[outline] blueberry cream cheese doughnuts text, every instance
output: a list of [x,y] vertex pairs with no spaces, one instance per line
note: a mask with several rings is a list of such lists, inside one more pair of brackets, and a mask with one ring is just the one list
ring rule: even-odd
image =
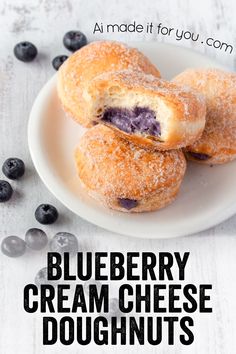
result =
[[109,126],[128,140],[140,146],[160,150],[164,150],[180,148],[190,144],[200,137],[205,126],[205,101],[203,96],[188,88],[182,88],[175,84],[141,72],[137,72],[130,70],[124,70],[122,71],[110,72],[102,74],[93,79],[87,87],[86,97],[87,115],[91,121]]
[[163,152],[144,149],[130,143],[126,140],[117,135],[115,131],[103,125],[98,125],[88,130],[81,139],[75,154],[76,163],[79,179],[89,195],[97,200],[107,207],[125,212],[140,212],[156,210],[164,207],[174,201],[179,189],[185,173],[186,165],[185,157],[181,150],[172,150]]
[[188,158],[197,162],[207,164],[220,164],[228,162],[236,158],[236,74],[216,69],[188,69],[174,78],[174,82],[181,85],[187,85],[202,94],[206,97],[207,112],[206,119],[206,126],[201,138],[186,148],[186,154]]
[[59,98],[65,111],[79,123],[85,126],[91,126],[92,121],[88,119],[87,114],[86,89],[92,79],[101,74],[107,72],[127,69],[144,72],[160,78],[160,74],[157,68],[151,63],[147,57],[136,49],[128,47],[128,46],[122,43],[111,41],[97,41],[87,45],[77,51],[68,58],[59,69],[58,76],[58,82],[57,86]]

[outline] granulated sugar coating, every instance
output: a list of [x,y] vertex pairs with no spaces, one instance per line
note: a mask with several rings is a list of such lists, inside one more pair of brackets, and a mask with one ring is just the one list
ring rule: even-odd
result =
[[127,94],[133,91],[136,93],[137,91],[144,95],[146,94],[155,95],[155,98],[161,97],[170,106],[178,106],[178,110],[181,110],[181,114],[179,118],[182,121],[189,121],[187,122],[195,121],[198,114],[197,109],[201,108],[201,115],[205,116],[205,96],[188,86],[181,86],[174,83],[156,77],[150,74],[145,74],[142,72],[136,72],[133,70],[127,69],[129,70],[123,70],[111,72],[105,72],[99,75],[91,84],[88,88],[89,93],[93,91],[93,83],[99,84],[99,81],[105,87],[105,82],[108,81],[111,83],[106,86],[109,87],[117,84],[121,91],[123,89],[127,90]]
[[[187,87],[182,87],[174,83],[163,80],[152,75],[130,70],[123,70],[103,73],[93,79],[87,87],[87,108],[90,113],[88,118],[93,121],[106,125],[114,129],[129,141],[142,147],[157,150],[170,150],[185,147],[196,141],[201,135],[205,126],[205,119],[206,109],[204,97],[192,89]],[[135,114],[136,110],[146,111],[148,113],[140,116]]]
[[[85,133],[80,142],[75,155],[78,172],[82,184],[87,190],[90,195],[104,204],[104,205],[117,210],[137,212],[155,210],[165,206],[174,200],[178,191],[184,175],[186,167],[186,163],[183,153],[177,150],[158,152],[149,151],[138,147],[129,143],[115,134],[110,128],[101,125],[97,125]],[[129,199],[137,202],[133,208],[129,210],[121,206],[120,199]]]
[[173,79],[175,83],[191,87],[206,97],[207,110],[206,121],[206,126],[201,138],[191,145],[186,148],[187,152],[191,152],[197,154],[202,154],[210,156],[210,158],[203,160],[194,158],[194,154],[187,154],[188,157],[192,157],[196,161],[209,164],[219,164],[228,162],[236,158],[236,74],[216,69],[188,69]]
[[91,124],[86,119],[86,107],[83,96],[83,91],[93,78],[102,73],[110,71],[114,71],[128,69],[136,71],[140,71],[160,77],[160,74],[157,68],[140,52],[134,48],[130,48],[122,43],[110,41],[97,41],[85,46],[73,54],[68,59],[60,68],[58,74],[58,94],[64,108],[76,121],[85,126],[89,126]]

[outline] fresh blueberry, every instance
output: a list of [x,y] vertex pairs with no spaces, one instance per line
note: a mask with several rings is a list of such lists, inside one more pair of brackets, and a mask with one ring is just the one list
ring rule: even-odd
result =
[[92,278],[92,279],[89,280],[84,283],[84,291],[89,297],[90,293],[90,285],[96,285],[97,291],[100,292],[102,284],[101,282],[97,281],[96,280]]
[[38,222],[42,224],[50,224],[54,223],[57,219],[58,217],[58,213],[57,209],[53,206],[49,204],[42,204],[38,206],[35,212],[35,217]]
[[48,269],[49,268],[45,267],[41,269],[40,269],[36,275],[35,278],[35,285],[39,287],[41,286],[39,285],[55,285],[56,283],[57,282],[48,280]]
[[72,254],[76,254],[78,251],[78,242],[77,238],[73,234],[66,232],[59,232],[53,237],[50,243],[50,250],[53,252],[57,252],[61,254],[65,253],[63,252],[68,252]]
[[123,208],[128,209],[126,210],[130,210],[134,208],[138,205],[138,201],[133,199],[123,198],[118,198],[119,205]]
[[30,228],[26,233],[25,237],[25,241],[28,247],[34,250],[40,250],[42,249],[46,246],[48,242],[48,238],[46,234],[43,230],[36,228]]
[[35,45],[30,42],[26,41],[25,41],[17,44],[16,45],[14,48],[14,53],[17,59],[24,62],[30,62],[34,60],[37,55],[38,52],[36,47],[35,46]]
[[11,197],[13,193],[13,190],[10,184],[9,183],[9,182],[2,180],[0,180],[0,203],[3,202],[4,202],[8,201]]
[[78,31],[70,31],[66,33],[63,38],[63,43],[66,48],[71,51],[74,52],[87,44],[87,39],[85,35],[82,32]]
[[188,154],[194,158],[198,160],[205,161],[211,158],[211,156],[207,154],[202,153],[198,153],[189,151]]
[[59,55],[61,56],[57,56],[53,59],[52,64],[55,70],[58,70],[60,67],[64,62],[65,61],[68,59],[68,56],[64,55]]
[[1,250],[3,254],[9,257],[17,257],[21,256],[25,253],[26,247],[26,243],[20,238],[16,236],[9,236],[4,239],[3,240],[1,246]]
[[2,171],[7,178],[14,180],[19,178],[23,176],[25,172],[25,167],[24,163],[21,159],[17,158],[8,158],[4,163],[2,167]]

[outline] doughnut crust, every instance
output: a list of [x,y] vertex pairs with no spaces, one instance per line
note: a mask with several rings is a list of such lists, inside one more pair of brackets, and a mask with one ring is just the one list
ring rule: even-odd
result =
[[236,158],[236,74],[212,68],[213,69],[188,69],[174,78],[174,82],[183,85],[187,85],[198,91],[200,93],[205,95],[207,107],[206,126],[201,138],[194,143],[188,146],[185,151],[188,158],[194,161],[205,164],[222,164],[230,161]]
[[140,212],[157,210],[164,207],[174,201],[184,176],[186,168],[186,163],[184,155],[181,150],[164,151],[164,152],[143,149],[132,144],[118,135],[111,129],[103,125],[98,125],[88,130],[81,139],[75,154],[75,157],[78,175],[82,184],[90,196],[94,198],[109,208],[125,212]]
[[91,80],[100,74],[106,72],[127,69],[144,72],[155,76],[160,77],[160,73],[150,61],[140,52],[136,48],[131,48],[122,43],[111,41],[97,41],[87,45],[77,51],[68,58],[60,68],[58,72],[58,79],[57,83],[58,95],[64,109],[67,113],[79,123],[87,127],[91,126],[91,123],[88,119],[86,113],[86,101],[84,96],[87,86]]
[[160,150],[177,149],[188,145],[192,143],[201,136],[205,126],[205,118],[206,110],[204,97],[191,89],[180,87],[174,83],[162,80],[152,75],[148,75],[141,72],[135,72],[131,70],[124,70],[122,71],[110,72],[102,74],[93,79],[88,86],[86,96],[88,116],[91,121],[109,126],[126,139],[140,146],[153,149]]

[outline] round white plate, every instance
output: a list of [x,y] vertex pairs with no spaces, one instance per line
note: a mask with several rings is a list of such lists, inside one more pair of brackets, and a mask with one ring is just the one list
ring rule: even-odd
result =
[[[177,199],[174,203],[166,208],[156,212],[137,214],[130,214],[112,211],[101,206],[87,195],[81,188],[76,173],[74,161],[74,151],[80,137],[86,130],[64,115],[57,97],[56,88],[56,74],[43,88],[36,99],[30,115],[28,130],[29,147],[34,164],[42,180],[53,194],[66,206],[76,214],[89,221],[106,229],[128,235],[145,238],[165,238],[185,235],[201,231],[219,223],[233,215],[236,211],[236,161],[225,165],[212,167],[195,164],[189,164],[186,175]],[[165,79],[169,79],[188,67],[223,67],[206,57],[185,48],[153,42],[137,43],[130,43],[139,49],[149,57],[153,63],[157,65]]]

